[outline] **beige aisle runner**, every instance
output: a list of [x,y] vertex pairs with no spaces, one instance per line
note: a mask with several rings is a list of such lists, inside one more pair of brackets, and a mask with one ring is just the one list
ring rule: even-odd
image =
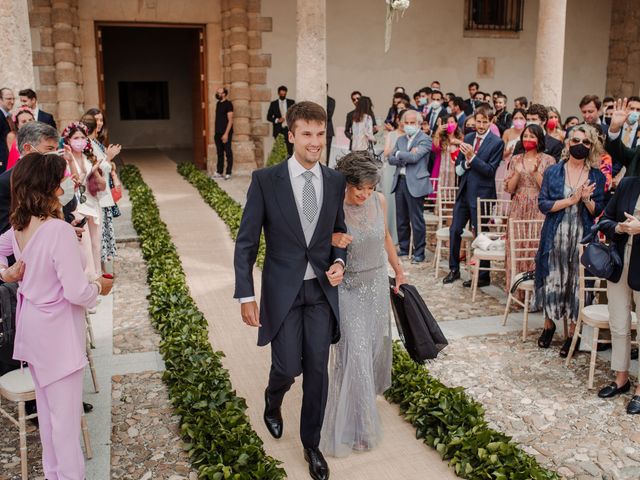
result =
[[[290,480],[310,479],[299,438],[299,421],[301,401],[301,382],[297,381],[285,398],[283,406],[284,434],[280,440],[272,439],[262,421],[263,399],[270,363],[270,348],[256,346],[257,330],[245,326],[241,319],[238,302],[232,298],[234,286],[233,255],[234,246],[227,227],[209,206],[204,203],[197,191],[177,173],[175,163],[157,150],[126,152],[124,161],[139,166],[145,181],[153,191],[163,220],[167,225],[182,262],[192,296],[209,322],[209,337],[214,349],[225,352],[224,366],[229,369],[233,385],[239,395],[247,399],[248,411],[253,427],[264,442],[267,453],[282,461]],[[436,479],[458,478],[436,452],[415,438],[415,429],[398,415],[398,407],[380,399],[379,408],[383,423],[384,439],[380,447],[370,452],[353,454],[343,459],[327,458],[333,480]],[[260,276],[257,268],[254,273],[256,291],[260,291]]]

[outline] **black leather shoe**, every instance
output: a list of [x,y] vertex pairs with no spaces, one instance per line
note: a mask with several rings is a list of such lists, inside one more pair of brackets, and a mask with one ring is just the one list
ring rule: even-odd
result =
[[631,400],[627,406],[627,413],[630,414],[634,415],[636,414],[640,414],[640,395],[634,395]]
[[83,403],[83,407],[84,413],[90,413],[93,409],[94,408],[92,404],[84,402]]
[[556,326],[554,322],[551,328],[544,328],[538,340],[538,346],[541,348],[549,348],[556,330]]
[[448,284],[452,283],[456,280],[460,279],[460,273],[459,271],[455,271],[451,270],[448,274],[443,280],[443,284]]
[[[488,279],[479,279],[478,282],[477,286],[480,287],[485,287],[490,285],[490,280]],[[466,280],[468,281],[463,282],[463,287],[467,288],[471,288],[472,286],[472,281],[470,280]]]
[[[570,335],[565,341],[559,352],[559,356],[562,358],[566,358],[568,355],[572,341],[573,335]],[[574,352],[578,352],[580,345],[581,341],[581,337],[580,336],[577,340]]]
[[327,463],[319,449],[316,447],[304,449],[304,459],[308,462],[310,475],[315,480],[328,480],[330,472]]
[[615,396],[623,393],[627,393],[630,389],[631,385],[629,380],[622,386],[618,387],[615,381],[601,389],[598,393],[598,397],[603,398],[611,398]]
[[263,418],[268,431],[273,437],[277,439],[281,438],[283,431],[283,422],[281,414],[280,408],[274,409],[271,407],[270,402],[268,398],[267,390],[265,390],[265,408]]
[[630,358],[632,360],[637,360],[639,356],[639,349],[637,348],[633,348],[631,349]]

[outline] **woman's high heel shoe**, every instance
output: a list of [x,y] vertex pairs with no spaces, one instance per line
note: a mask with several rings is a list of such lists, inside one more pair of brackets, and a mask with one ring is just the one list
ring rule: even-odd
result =
[[549,348],[553,338],[556,328],[555,322],[553,323],[551,328],[544,328],[538,340],[538,346],[541,348]]

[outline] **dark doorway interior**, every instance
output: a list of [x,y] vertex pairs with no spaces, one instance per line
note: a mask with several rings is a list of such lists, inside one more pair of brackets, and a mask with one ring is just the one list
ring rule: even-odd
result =
[[184,27],[99,25],[97,29],[98,47],[102,49],[102,69],[101,102],[104,106],[108,121],[110,139],[121,144],[126,148],[155,148],[187,152],[200,166],[204,165],[206,120],[204,98],[203,30],[198,27]]

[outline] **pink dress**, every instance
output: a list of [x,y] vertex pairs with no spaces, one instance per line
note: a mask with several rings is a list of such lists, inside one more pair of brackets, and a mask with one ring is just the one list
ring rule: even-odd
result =
[[13,254],[17,260],[22,259],[25,264],[25,273],[19,287],[16,315],[16,333],[13,358],[33,365],[38,374],[38,383],[44,387],[84,368],[87,363],[86,354],[86,332],[85,309],[94,305],[99,292],[94,284],[89,283],[83,271],[83,261],[77,237],[72,227],[61,219],[50,219],[43,223],[29,240],[23,252],[19,249],[12,228],[0,236],[0,263],[7,264],[7,257]]
[[8,157],[6,170],[8,170],[12,168],[16,164],[20,157],[19,150],[18,152],[17,145],[17,141],[14,141],[11,147]]

